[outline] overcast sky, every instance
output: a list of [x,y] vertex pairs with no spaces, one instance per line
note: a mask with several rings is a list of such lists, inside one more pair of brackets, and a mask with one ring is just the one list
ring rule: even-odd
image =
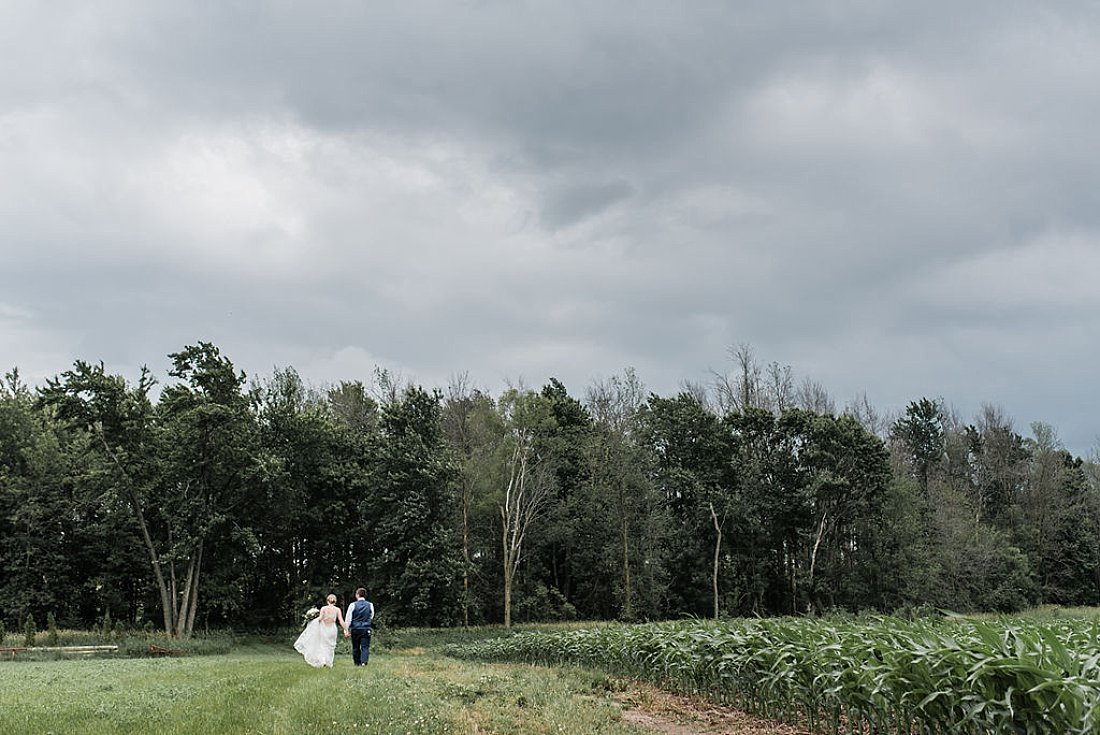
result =
[[1086,455],[1100,437],[1100,339],[1100,5],[1090,2],[707,2],[511,0],[364,2],[1,2],[0,25],[0,370],[16,367],[34,385],[85,358],[132,376],[145,363],[166,380],[167,354],[200,340],[211,341],[252,377],[292,365],[313,385],[369,377],[377,364],[427,386],[442,386],[457,372],[495,393],[509,379],[537,387],[555,375],[578,397],[591,381],[634,367],[649,389],[665,395],[731,367],[729,348],[749,343],[762,363],[775,361],[826,386],[839,407],[860,393],[884,413],[923,396],[942,398],[969,422],[984,402],[1001,407],[1024,436],[1034,420],[1052,424],[1070,451]]

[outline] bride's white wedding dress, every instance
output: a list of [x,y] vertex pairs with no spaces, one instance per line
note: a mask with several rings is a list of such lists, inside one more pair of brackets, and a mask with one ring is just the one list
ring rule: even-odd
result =
[[294,648],[303,655],[306,662],[314,667],[332,667],[337,639],[336,613],[326,608],[307,625],[294,644]]

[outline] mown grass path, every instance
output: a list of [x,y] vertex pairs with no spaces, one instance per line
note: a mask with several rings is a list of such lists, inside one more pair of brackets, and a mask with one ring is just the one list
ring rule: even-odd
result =
[[293,735],[304,733],[442,734],[447,733],[605,733],[609,735],[639,734],[639,730],[622,721],[622,707],[603,685],[603,676],[579,670],[462,662],[417,649],[374,654],[369,667],[354,668],[348,655],[338,658],[334,670],[308,668],[288,646],[254,646],[226,655],[160,659],[99,659],[0,663],[0,733],[112,734]]

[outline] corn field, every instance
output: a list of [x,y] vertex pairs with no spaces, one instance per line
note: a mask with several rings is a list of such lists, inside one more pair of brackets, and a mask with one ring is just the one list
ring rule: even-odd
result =
[[940,733],[1035,733],[1064,735],[1100,732],[1100,624],[1095,620],[1069,619],[1037,621],[1022,619],[981,621],[953,618],[911,621],[880,617],[856,620],[820,619],[759,619],[722,622],[679,622],[526,633],[451,648],[451,654],[495,661],[516,661],[552,665],[575,664],[646,680],[670,689],[695,693],[766,717],[800,723],[822,733],[902,733],[910,735]]

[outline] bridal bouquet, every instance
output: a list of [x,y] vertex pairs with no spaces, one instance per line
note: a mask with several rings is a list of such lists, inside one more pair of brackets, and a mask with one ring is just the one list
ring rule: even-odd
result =
[[318,616],[320,611],[317,607],[312,607],[306,611],[303,615],[303,625],[308,624],[312,620]]

